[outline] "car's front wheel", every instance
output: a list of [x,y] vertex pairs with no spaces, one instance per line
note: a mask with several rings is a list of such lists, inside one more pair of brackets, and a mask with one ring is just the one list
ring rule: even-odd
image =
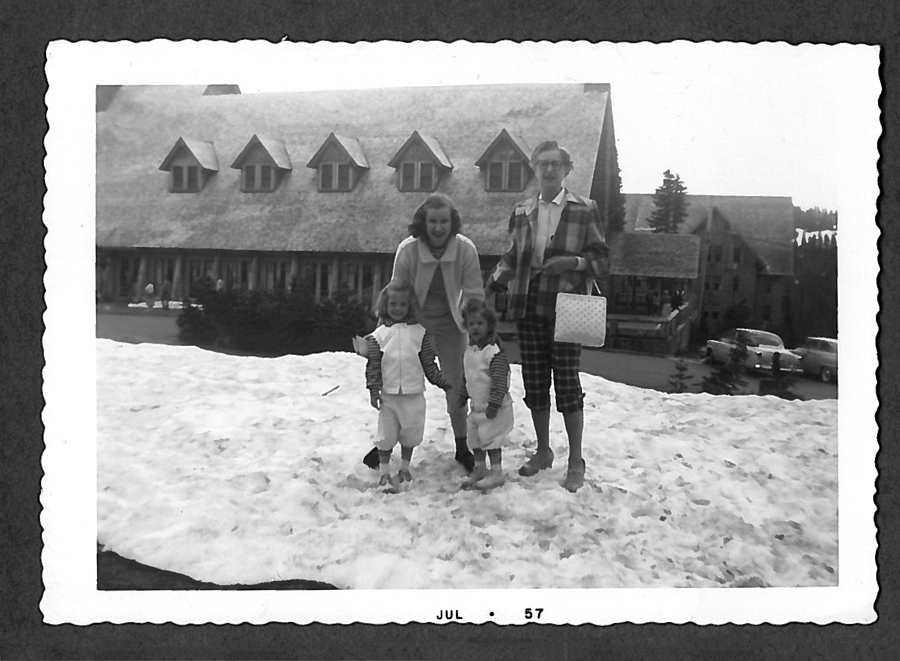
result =
[[821,382],[830,383],[834,381],[835,374],[833,368],[829,367],[823,367],[820,373]]

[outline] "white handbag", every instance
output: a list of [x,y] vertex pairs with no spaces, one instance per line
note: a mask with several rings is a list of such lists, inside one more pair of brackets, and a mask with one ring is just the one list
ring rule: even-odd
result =
[[[605,297],[570,293],[558,293],[556,301],[556,316],[554,334],[554,341],[573,343],[594,347],[602,347],[605,342],[606,331],[607,301]],[[600,289],[593,280],[593,287],[599,295]]]

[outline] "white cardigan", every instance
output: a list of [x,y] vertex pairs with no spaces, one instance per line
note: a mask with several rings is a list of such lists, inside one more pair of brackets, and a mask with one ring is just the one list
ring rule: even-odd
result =
[[460,309],[469,298],[485,299],[478,253],[473,241],[460,234],[449,236],[446,248],[440,260],[435,259],[425,237],[408,237],[399,244],[395,257],[392,280],[404,283],[412,283],[420,306],[424,305],[428,290],[438,264],[441,268],[449,306],[458,327],[462,332],[465,328]]

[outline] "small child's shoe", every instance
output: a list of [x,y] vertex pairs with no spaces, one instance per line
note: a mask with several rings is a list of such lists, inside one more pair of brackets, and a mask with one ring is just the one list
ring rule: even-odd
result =
[[489,476],[490,474],[486,466],[476,464],[472,472],[469,476],[463,483],[462,488],[467,490],[476,487],[477,483]]
[[501,486],[505,483],[505,476],[501,473],[492,473],[478,482],[475,486],[475,488],[485,491]]
[[379,481],[379,488],[381,488],[384,493],[397,493],[396,487],[395,487],[392,479],[389,474],[383,474]]
[[407,469],[400,469],[398,473],[398,479],[399,483],[410,482],[412,481],[412,477],[410,471]]

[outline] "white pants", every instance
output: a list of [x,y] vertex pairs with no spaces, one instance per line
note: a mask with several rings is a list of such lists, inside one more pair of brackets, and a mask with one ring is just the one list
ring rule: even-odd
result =
[[487,418],[486,412],[470,412],[467,419],[467,442],[470,450],[485,450],[500,449],[507,439],[514,426],[514,421],[512,403],[507,399],[501,406],[496,416],[492,419]]
[[380,450],[391,450],[398,442],[405,447],[416,447],[422,443],[424,434],[426,403],[424,393],[404,394],[388,394],[381,392],[381,407],[379,413],[376,447]]

